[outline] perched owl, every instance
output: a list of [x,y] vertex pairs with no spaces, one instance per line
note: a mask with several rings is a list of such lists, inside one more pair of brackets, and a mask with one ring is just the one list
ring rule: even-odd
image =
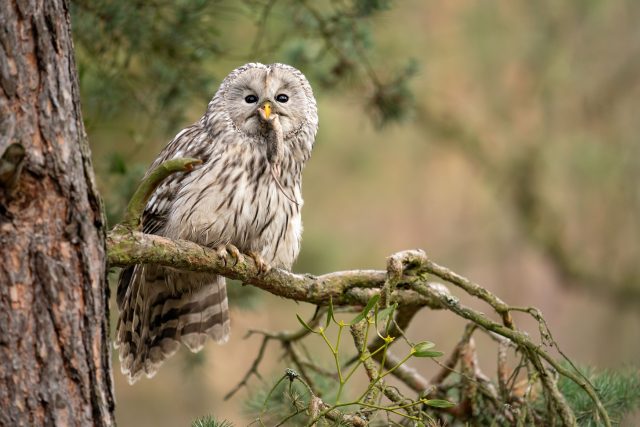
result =
[[[299,70],[287,65],[250,63],[235,70],[226,77],[200,120],[179,132],[154,161],[150,170],[167,159],[186,157],[201,159],[203,163],[191,172],[172,175],[154,192],[145,209],[142,220],[143,232],[178,239],[186,239],[217,250],[221,256],[239,256],[238,250],[253,257],[260,266],[290,268],[299,253],[302,228],[301,217],[301,172],[311,153],[318,125],[316,102],[307,79]],[[219,343],[228,341],[230,325],[225,279],[214,274],[182,271],[172,268],[148,265],[138,265],[123,269],[119,277],[117,301],[120,310],[116,340],[123,372],[133,384],[144,372],[149,377],[154,375],[163,361],[176,352],[182,343],[195,352],[200,351],[209,336]]]

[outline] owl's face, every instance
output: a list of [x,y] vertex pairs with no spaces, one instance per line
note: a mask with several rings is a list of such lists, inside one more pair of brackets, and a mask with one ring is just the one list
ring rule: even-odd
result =
[[292,67],[276,64],[265,66],[261,64],[250,64],[254,66],[239,70],[237,75],[231,74],[223,85],[224,108],[237,129],[249,136],[257,136],[264,132],[265,128],[260,117],[259,109],[265,110],[265,106],[270,109],[270,114],[277,114],[285,137],[300,130],[305,124],[314,126],[317,122],[317,114],[314,100],[309,84],[302,74]]

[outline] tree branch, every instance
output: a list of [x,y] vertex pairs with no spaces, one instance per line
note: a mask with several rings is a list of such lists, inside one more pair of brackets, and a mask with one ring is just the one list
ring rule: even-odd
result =
[[[356,270],[331,273],[319,276],[297,274],[274,267],[266,273],[260,274],[256,265],[250,257],[243,257],[234,265],[229,265],[213,250],[185,240],[171,240],[164,237],[116,228],[107,235],[108,259],[109,267],[123,267],[138,264],[154,264],[192,271],[213,272],[258,287],[275,295],[298,301],[319,305],[326,305],[331,297],[334,305],[365,305],[374,294],[379,293],[386,279],[386,272],[374,270]],[[392,301],[407,307],[426,306],[436,309],[443,307],[437,300],[408,289],[402,289],[392,293]],[[404,277],[403,283],[407,284],[423,280],[417,277]]]

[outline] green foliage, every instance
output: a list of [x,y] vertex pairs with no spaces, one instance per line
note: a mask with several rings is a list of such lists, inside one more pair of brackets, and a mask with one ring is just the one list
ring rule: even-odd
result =
[[401,117],[409,106],[410,92],[405,82],[413,74],[402,71],[388,81],[379,78],[368,57],[374,45],[369,21],[373,16],[390,8],[389,0],[355,0],[329,6],[314,2],[282,1],[267,2],[247,0],[242,5],[229,1],[183,0],[171,2],[153,1],[107,1],[73,0],[72,16],[85,120],[89,128],[106,126],[107,122],[117,117],[132,118],[132,129],[138,133],[144,130],[143,124],[170,133],[183,121],[187,105],[204,105],[212,96],[221,78],[230,70],[215,65],[220,61],[238,64],[251,61],[288,62],[304,70],[311,79],[327,88],[334,88],[344,81],[357,91],[366,86],[372,100],[367,109],[380,109],[375,118],[380,123],[396,120]]
[[209,415],[207,416],[201,417],[195,420],[191,425],[191,427],[233,427],[233,424],[227,420],[218,421],[218,420]]
[[[624,415],[640,408],[640,370],[636,367],[629,367],[619,370],[607,370],[599,372],[592,368],[581,368],[582,374],[590,380],[599,394],[604,405],[613,421],[617,424],[621,422]],[[575,383],[563,377],[559,382],[559,389],[564,394],[575,413],[580,426],[593,427],[601,425],[597,410],[588,395]]]
[[[413,357],[438,357],[444,353],[431,350],[435,345],[427,341],[416,344],[409,343],[409,350],[400,362],[389,368],[384,367],[388,349],[395,339],[390,334],[397,306],[380,307],[380,296],[375,294],[368,302],[361,312],[349,323],[337,318],[332,302],[329,303],[324,326],[314,328],[300,316],[296,316],[303,329],[321,338],[333,359],[335,369],[328,375],[318,376],[315,370],[311,378],[305,378],[290,369],[276,381],[269,391],[264,390],[252,396],[248,410],[262,426],[287,422],[287,425],[307,425],[317,422],[336,422],[336,416],[329,416],[339,410],[342,416],[358,416],[364,411],[371,413],[367,419],[371,420],[378,416],[394,416],[417,422],[432,422],[426,408],[447,408],[455,405],[444,399],[428,399],[419,397],[415,400],[399,397],[386,403],[381,400],[385,388],[384,379]],[[370,380],[366,388],[356,393],[357,398],[346,398],[346,387],[356,372],[364,367]],[[357,351],[353,364],[343,364],[345,354],[343,333],[345,328],[350,328]],[[380,346],[370,352],[368,346],[369,336],[380,340]],[[337,327],[337,336],[333,341],[328,334],[332,327]],[[373,362],[374,356],[381,361],[379,368]]]
[[413,94],[409,87],[409,83],[418,70],[418,62],[412,58],[395,76],[384,83],[377,84],[371,98],[368,110],[374,121],[379,126],[383,126],[388,123],[400,121],[406,118],[413,108],[415,101]]
[[[78,60],[85,118],[91,124],[98,120],[103,121],[123,111],[124,106],[127,111],[142,112],[142,116],[152,117],[156,125],[174,128],[177,120],[181,120],[185,104],[199,98],[205,103],[213,88],[211,71],[205,67],[206,61],[217,58],[221,52],[219,41],[221,36],[211,18],[224,19],[224,8],[217,1],[195,0],[185,0],[169,2],[157,1],[107,1],[73,0],[72,5],[72,15],[76,53]],[[163,120],[157,120],[157,115],[162,115]]]
[[103,174],[101,181],[102,185],[108,187],[110,191],[102,192],[105,199],[106,212],[108,223],[114,225],[120,222],[127,207],[128,203],[140,182],[144,174],[146,166],[144,164],[136,162],[127,162],[123,156],[117,152],[112,152],[106,160],[106,164],[107,172]]
[[374,13],[387,10],[391,8],[391,0],[356,0],[354,3],[355,12],[359,17],[368,16]]
[[[305,426],[309,417],[306,411],[308,407],[311,396],[304,382],[286,375],[279,378],[275,378],[253,391],[244,402],[244,412],[252,419],[259,419],[265,425],[276,425],[284,419],[288,418],[285,425],[292,426]],[[324,396],[335,394],[336,388],[334,383],[326,376],[315,373],[309,380],[313,382],[316,392]]]
[[[324,318],[308,322],[296,315],[306,335],[294,334],[301,337],[309,335],[320,337],[333,361],[334,369],[317,368],[310,371],[305,366],[303,375],[290,369],[282,376],[251,396],[247,410],[260,425],[284,424],[289,425],[332,425],[342,417],[366,415],[372,425],[389,425],[404,420],[420,425],[436,425],[434,414],[438,413],[442,420],[456,421],[441,410],[457,406],[453,402],[471,399],[478,412],[473,415],[475,422],[500,425],[516,418],[525,425],[535,419],[546,424],[557,416],[544,393],[530,393],[537,385],[537,377],[534,373],[528,380],[530,386],[522,401],[512,402],[508,418],[485,394],[495,386],[468,379],[468,374],[454,370],[447,383],[440,383],[436,392],[414,398],[389,396],[387,387],[382,380],[414,357],[432,358],[442,356],[442,352],[434,350],[435,344],[428,341],[412,343],[403,338],[409,346],[409,352],[392,366],[385,364],[388,348],[396,339],[390,335],[397,306],[380,307],[380,298],[376,294],[350,322],[343,320],[330,301]],[[622,417],[640,406],[640,374],[636,367],[619,372],[607,371],[598,373],[589,369],[582,369],[583,374],[592,382],[608,412],[615,421],[620,422]],[[580,425],[592,426],[601,425],[600,416],[591,399],[578,384],[564,376],[558,380],[558,386],[567,399]],[[346,355],[344,328],[350,329],[357,349],[356,356],[351,363],[343,363]],[[370,381],[364,390],[359,390],[350,382],[355,372],[364,368]],[[373,337],[380,347],[371,349],[369,337]],[[516,384],[517,372],[511,381],[511,388]],[[472,393],[469,388],[471,383],[476,384]],[[291,359],[299,366],[300,360]],[[288,346],[298,345],[289,341]],[[337,326],[337,331],[329,332]]]
[[443,352],[431,350],[436,345],[433,343],[428,341],[424,341],[415,345],[413,348],[413,357],[438,357],[443,355]]

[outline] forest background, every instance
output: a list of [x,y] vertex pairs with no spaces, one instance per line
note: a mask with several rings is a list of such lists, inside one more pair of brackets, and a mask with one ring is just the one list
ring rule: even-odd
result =
[[[82,107],[99,183],[111,225],[117,223],[132,192],[147,166],[175,133],[200,117],[224,75],[244,62],[284,62],[299,67],[311,81],[319,103],[320,129],[313,155],[304,173],[303,248],[294,272],[320,273],[357,268],[384,268],[384,257],[406,248],[423,248],[431,257],[482,284],[511,304],[538,306],[567,355],[580,364],[616,369],[640,361],[640,143],[637,114],[640,109],[640,3],[631,1],[504,2],[434,1],[213,1],[118,1],[72,1],[73,30],[81,84]],[[210,413],[245,425],[249,417],[242,412],[247,390],[225,403],[221,398],[243,377],[258,350],[259,338],[242,339],[249,328],[296,329],[295,313],[310,317],[313,307],[276,298],[262,292],[231,286],[233,337],[225,347],[210,345],[198,356],[181,350],[154,378],[129,387],[114,358],[118,422],[122,425],[186,426],[197,416]],[[455,346],[465,323],[445,313],[423,310],[411,327],[446,353]],[[281,372],[280,354],[274,346],[261,369],[264,374]],[[496,353],[491,341],[478,338],[479,353]],[[494,358],[485,358],[486,370],[493,369]],[[425,372],[439,368],[424,361]]]

